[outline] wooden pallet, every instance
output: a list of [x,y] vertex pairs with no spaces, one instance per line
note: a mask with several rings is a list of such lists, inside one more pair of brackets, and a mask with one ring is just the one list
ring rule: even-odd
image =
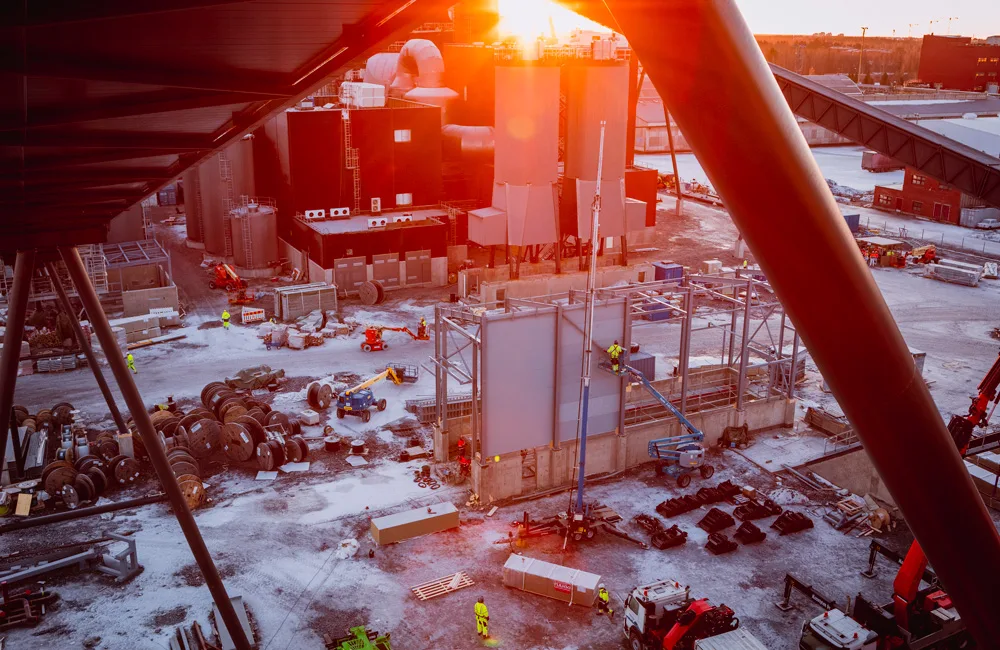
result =
[[420,601],[426,601],[476,584],[462,571],[410,588]]

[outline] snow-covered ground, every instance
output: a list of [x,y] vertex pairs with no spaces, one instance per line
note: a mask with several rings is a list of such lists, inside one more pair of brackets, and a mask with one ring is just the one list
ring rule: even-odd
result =
[[[900,171],[877,173],[867,172],[860,167],[864,148],[858,146],[814,147],[812,152],[825,178],[831,179],[841,185],[864,191],[872,191],[876,185],[889,185],[903,182],[904,172]],[[677,154],[678,171],[682,180],[695,180],[702,184],[711,182],[692,152]],[[673,171],[670,154],[636,154],[636,163],[657,169],[661,173]]]

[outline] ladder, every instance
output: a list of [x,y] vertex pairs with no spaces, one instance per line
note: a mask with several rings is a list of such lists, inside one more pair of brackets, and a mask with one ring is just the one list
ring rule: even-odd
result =
[[241,197],[244,211],[240,215],[239,219],[241,226],[241,238],[245,260],[245,264],[247,268],[253,268],[251,232],[249,204],[248,197],[245,195]]
[[360,209],[360,172],[358,156],[358,149],[353,147],[350,114],[350,110],[346,108],[342,110],[342,121],[344,129],[345,167],[352,172],[353,196],[353,209],[356,214]]
[[232,165],[225,151],[220,151],[218,155],[221,180],[224,188],[223,205],[223,219],[225,226],[225,256],[230,258],[233,254],[232,232],[230,215],[235,208],[235,197],[233,181]]

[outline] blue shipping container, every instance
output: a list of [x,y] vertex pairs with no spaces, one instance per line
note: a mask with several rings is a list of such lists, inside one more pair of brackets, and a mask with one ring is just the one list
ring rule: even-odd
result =
[[855,234],[859,233],[860,218],[860,214],[845,214],[844,217],[848,225],[851,232]]
[[683,266],[679,264],[667,261],[662,262],[653,262],[654,272],[654,279],[658,281],[665,280],[681,280],[683,276]]
[[655,364],[656,358],[648,353],[640,352],[628,355],[628,365],[636,369],[649,381],[654,381],[655,377]]

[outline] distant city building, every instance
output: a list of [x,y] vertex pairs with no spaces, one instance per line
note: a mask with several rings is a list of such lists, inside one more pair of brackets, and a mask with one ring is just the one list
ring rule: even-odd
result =
[[1000,37],[991,37],[985,41],[974,41],[969,37],[927,35],[923,37],[918,74],[918,79],[923,83],[945,89],[984,92],[997,92],[998,77],[1000,77]]

